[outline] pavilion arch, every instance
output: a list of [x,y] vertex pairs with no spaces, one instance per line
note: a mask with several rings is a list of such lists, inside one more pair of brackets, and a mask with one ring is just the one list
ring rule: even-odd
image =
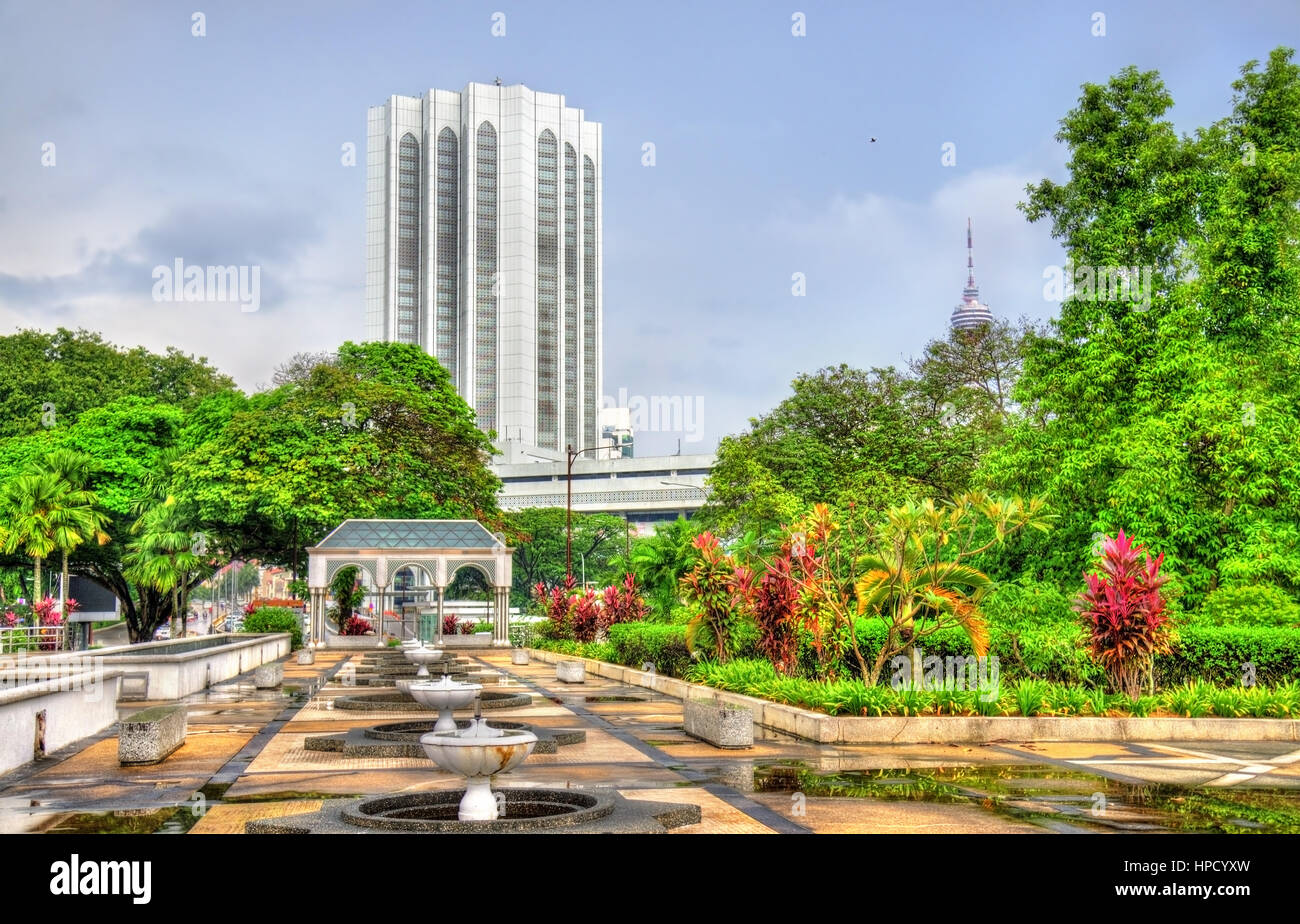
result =
[[377,646],[384,646],[385,600],[399,571],[406,568],[419,568],[429,577],[437,599],[436,639],[441,645],[445,591],[458,570],[469,565],[482,572],[493,591],[493,646],[507,646],[513,549],[506,546],[503,536],[494,535],[475,520],[349,519],[340,524],[315,546],[308,549],[308,581],[310,592],[310,614],[309,643],[315,647],[331,644],[325,618],[327,592],[332,579],[343,567],[356,566],[364,570],[377,592],[379,620]]

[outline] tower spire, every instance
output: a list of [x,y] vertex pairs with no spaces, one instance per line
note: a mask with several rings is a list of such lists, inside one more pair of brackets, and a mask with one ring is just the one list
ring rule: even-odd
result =
[[993,318],[988,306],[980,302],[979,291],[974,278],[973,257],[973,235],[971,218],[968,216],[967,237],[967,257],[968,279],[962,294],[962,300],[953,312],[950,323],[954,329],[974,332],[992,322]]
[[975,285],[973,269],[973,258],[972,227],[971,218],[968,216],[967,242],[968,254],[968,282],[967,287],[970,289],[975,289]]

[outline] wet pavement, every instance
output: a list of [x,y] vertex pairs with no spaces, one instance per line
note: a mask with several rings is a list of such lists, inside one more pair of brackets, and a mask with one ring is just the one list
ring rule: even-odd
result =
[[[613,787],[628,798],[699,804],[703,821],[678,833],[912,832],[965,833],[1251,832],[1300,833],[1300,749],[1292,743],[1011,742],[985,745],[821,745],[757,729],[753,749],[722,751],[683,734],[681,701],[589,675],[582,686],[557,682],[553,664],[511,665],[508,651],[469,651],[477,670],[501,675],[491,689],[529,693],[530,705],[494,711],[490,717],[559,729],[582,728],[587,740],[529,760],[497,781],[500,786]],[[112,730],[0,778],[0,831],[120,831],[170,833],[235,833],[250,819],[315,811],[325,798],[457,788],[461,782],[423,758],[366,758],[304,748],[306,737],[413,718],[411,712],[351,712],[332,708],[335,697],[358,692],[343,666],[367,652],[322,651],[312,666],[287,659],[283,689],[259,692],[243,677],[187,699],[189,731],[186,743],[159,766],[120,768]],[[118,709],[125,716],[147,704],[129,703]]]

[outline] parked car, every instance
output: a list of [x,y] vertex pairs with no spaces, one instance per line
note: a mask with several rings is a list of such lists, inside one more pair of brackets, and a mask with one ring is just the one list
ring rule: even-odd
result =
[[154,640],[169,640],[171,637],[171,629],[168,623],[157,628],[153,636]]

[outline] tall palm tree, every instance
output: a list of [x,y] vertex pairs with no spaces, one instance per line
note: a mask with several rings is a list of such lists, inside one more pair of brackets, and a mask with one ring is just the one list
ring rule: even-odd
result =
[[676,521],[662,526],[651,536],[637,541],[631,552],[631,566],[634,573],[663,618],[667,618],[673,606],[681,601],[679,583],[685,573],[690,570],[695,558],[692,543],[696,529],[685,518],[679,517]]
[[32,558],[34,563],[33,603],[42,598],[42,561],[59,547],[56,536],[61,510],[71,489],[67,482],[50,472],[22,473],[6,483],[0,491],[0,509],[4,510],[1,531],[4,551],[9,554],[21,551]]
[[97,495],[89,489],[90,478],[97,469],[94,458],[86,454],[66,449],[57,449],[50,452],[37,464],[37,471],[56,475],[68,484],[70,489],[65,496],[63,505],[53,511],[51,517],[56,545],[62,556],[61,610],[65,608],[69,581],[69,554],[85,542],[92,540],[103,546],[111,537],[103,530],[109,521],[108,515],[99,508]]
[[169,497],[166,501],[147,510],[131,529],[137,536],[124,557],[125,577],[164,594],[171,594],[173,617],[180,616],[183,634],[186,626],[183,609],[190,582],[203,566],[203,561],[193,550],[193,534],[178,510],[174,499]]

